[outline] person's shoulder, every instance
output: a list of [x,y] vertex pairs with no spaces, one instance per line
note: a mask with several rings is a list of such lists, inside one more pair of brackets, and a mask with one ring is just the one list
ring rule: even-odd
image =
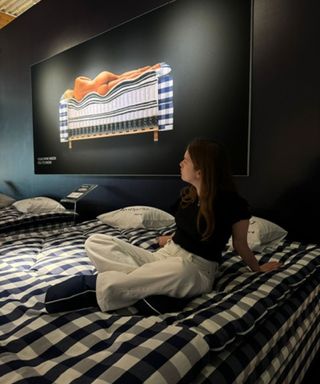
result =
[[222,205],[227,208],[231,209],[235,207],[240,207],[238,206],[249,208],[249,204],[247,200],[236,191],[230,190],[232,191],[220,191],[217,193],[216,200],[217,204]]
[[229,218],[232,223],[242,220],[251,218],[250,207],[246,199],[240,195],[237,191],[223,191],[219,196],[219,198],[216,203],[217,210],[223,214],[224,216]]
[[216,198],[220,200],[231,201],[246,201],[246,199],[239,194],[236,190],[221,190],[217,192],[217,194]]

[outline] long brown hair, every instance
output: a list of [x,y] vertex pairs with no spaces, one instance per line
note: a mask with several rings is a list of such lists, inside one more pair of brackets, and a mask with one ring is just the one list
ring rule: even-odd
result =
[[[235,191],[235,186],[230,169],[229,161],[227,153],[224,147],[220,143],[199,138],[192,141],[187,148],[195,170],[201,171],[201,181],[199,201],[200,202],[197,223],[198,230],[200,234],[200,219],[203,218],[205,223],[205,228],[201,235],[203,240],[208,239],[213,233],[215,225],[214,202],[219,191]],[[181,197],[181,205],[184,207],[194,202],[197,198],[197,192],[194,186],[190,185],[182,190]]]

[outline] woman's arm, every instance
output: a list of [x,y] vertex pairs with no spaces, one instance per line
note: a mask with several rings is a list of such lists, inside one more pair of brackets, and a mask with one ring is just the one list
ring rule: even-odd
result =
[[249,220],[242,220],[232,225],[232,235],[233,247],[242,258],[247,265],[249,266],[252,271],[261,272],[267,272],[279,268],[281,265],[281,263],[275,262],[270,262],[260,265],[259,265],[257,260],[255,256],[249,247],[247,241],[247,236],[249,224]]

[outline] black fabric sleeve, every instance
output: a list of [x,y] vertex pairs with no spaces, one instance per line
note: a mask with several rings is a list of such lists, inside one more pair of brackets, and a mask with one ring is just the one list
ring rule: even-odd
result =
[[239,196],[234,197],[232,213],[231,222],[233,224],[237,222],[242,220],[246,220],[251,218],[251,215],[248,203],[245,199]]

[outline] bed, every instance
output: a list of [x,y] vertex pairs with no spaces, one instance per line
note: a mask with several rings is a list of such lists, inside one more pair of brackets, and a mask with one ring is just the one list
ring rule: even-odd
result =
[[10,233],[27,232],[30,230],[43,229],[52,229],[74,224],[77,214],[64,208],[61,204],[51,198],[43,197],[35,197],[16,201],[15,199],[2,194],[0,200],[0,221],[0,238]]
[[162,234],[171,234],[174,230],[174,223],[153,229],[135,222],[135,228],[122,228],[116,216],[111,217],[111,221],[117,219],[117,228],[106,223],[105,217],[58,229],[40,230],[14,234],[0,240],[0,383],[29,383],[33,382],[54,383],[169,383],[300,383],[319,346],[320,324],[320,247],[315,244],[304,244],[283,239],[267,243],[257,256],[262,263],[271,259],[283,261],[283,266],[280,270],[262,274],[250,272],[230,246],[226,248],[222,264],[212,292],[193,299],[181,311],[165,313],[155,313],[148,316],[139,312],[139,306],[104,314],[95,308],[85,308],[70,312],[47,314],[44,304],[45,293],[48,287],[75,275],[82,274],[90,275],[97,273],[85,253],[84,240],[94,233],[107,233],[150,250],[157,249],[156,237]]
[[117,75],[107,71],[100,72],[93,80],[84,76],[80,76],[75,79],[74,89],[67,89],[62,96],[59,105],[60,137],[60,143],[68,142],[71,150],[73,141],[95,139],[133,134],[153,132],[153,140],[158,142],[159,132],[173,130],[173,79],[170,73],[172,68],[166,63],[159,63],[152,66],[148,66]]

